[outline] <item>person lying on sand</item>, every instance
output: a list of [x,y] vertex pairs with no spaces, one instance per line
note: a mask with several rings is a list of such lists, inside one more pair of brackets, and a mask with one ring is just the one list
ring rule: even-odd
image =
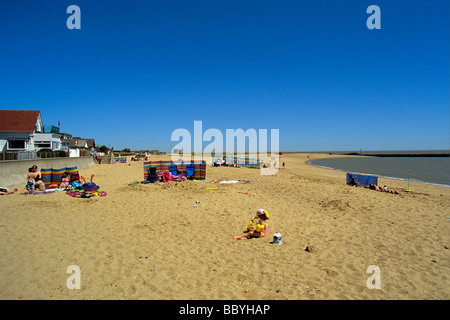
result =
[[392,194],[401,195],[397,191],[389,190],[386,185],[383,188],[374,184],[370,184],[369,187],[369,189],[377,191],[390,193]]
[[268,223],[269,215],[267,211],[263,209],[259,209],[256,214],[255,219],[259,219],[259,222],[257,226],[256,230],[251,230],[243,235],[234,237],[234,240],[246,240],[252,238],[256,238],[265,237],[267,234]]
[[397,191],[389,190],[387,186],[386,185],[383,187],[383,191],[388,193],[395,194],[399,194]]
[[18,191],[18,190],[16,187],[13,191],[9,191],[9,189],[4,187],[0,187],[0,195],[7,195],[12,194]]

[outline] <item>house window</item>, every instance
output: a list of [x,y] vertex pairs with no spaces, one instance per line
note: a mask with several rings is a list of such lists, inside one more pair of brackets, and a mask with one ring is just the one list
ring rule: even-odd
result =
[[8,149],[25,149],[26,147],[26,140],[9,140],[8,143]]
[[50,142],[35,142],[34,144],[35,148],[50,148],[51,144],[50,146]]

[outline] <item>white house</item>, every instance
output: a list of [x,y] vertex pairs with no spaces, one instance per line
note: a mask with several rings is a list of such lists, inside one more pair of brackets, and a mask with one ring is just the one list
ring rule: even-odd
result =
[[42,149],[50,149],[54,151],[62,150],[61,136],[59,134],[59,128],[51,125],[45,126],[43,124],[40,111],[18,110],[0,110],[0,160],[26,159],[37,158],[36,152]]
[[35,158],[36,154],[34,144],[34,137],[35,133],[42,133],[44,129],[41,116],[39,111],[5,110],[0,110],[0,148],[3,149],[0,155],[0,160],[26,159]]
[[69,157],[75,157],[86,156],[89,147],[87,141],[83,139],[62,139],[61,141],[63,146],[62,149],[69,152]]
[[6,140],[5,146],[6,152],[17,151],[34,151],[34,133],[43,133],[43,125],[40,113],[39,111],[6,110],[0,110],[0,140]]
[[51,125],[45,126],[43,124],[40,111],[6,110],[0,110],[0,160],[25,159],[36,158],[36,152],[42,149],[50,149],[54,151],[62,150],[67,152],[70,157],[74,157],[87,156],[91,152],[95,150],[95,143],[94,139],[86,139],[78,137],[72,139],[72,135],[65,133],[59,133],[59,128]]
[[61,138],[59,134],[51,133],[35,133],[34,136],[34,148],[37,152],[41,149],[52,149],[53,151],[60,150],[62,149],[61,140]]

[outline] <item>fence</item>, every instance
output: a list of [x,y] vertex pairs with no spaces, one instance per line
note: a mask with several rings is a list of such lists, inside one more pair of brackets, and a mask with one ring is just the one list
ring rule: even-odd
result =
[[34,151],[18,151],[16,152],[8,152],[0,153],[0,160],[21,160],[34,159],[38,158],[37,153]]
[[[67,157],[69,156],[67,152],[63,151],[38,151],[40,152],[32,151],[17,151],[15,152],[8,152],[0,153],[0,161],[5,160],[25,160],[45,158],[62,158]],[[81,156],[86,156],[86,154],[85,154]]]

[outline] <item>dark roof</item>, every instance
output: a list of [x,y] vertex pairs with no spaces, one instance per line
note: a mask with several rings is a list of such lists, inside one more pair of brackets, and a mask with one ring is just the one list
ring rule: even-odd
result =
[[95,140],[93,139],[89,139],[78,137],[72,137],[72,139],[77,140],[85,140],[87,143],[89,148],[91,148],[95,147]]
[[0,110],[0,131],[19,132],[34,132],[39,115],[40,111],[11,110],[10,110]]
[[86,142],[86,140],[82,139],[61,139],[62,142],[67,142],[69,147],[81,148],[85,148]]
[[91,148],[95,147],[95,140],[93,139],[84,139],[87,143],[89,148]]

